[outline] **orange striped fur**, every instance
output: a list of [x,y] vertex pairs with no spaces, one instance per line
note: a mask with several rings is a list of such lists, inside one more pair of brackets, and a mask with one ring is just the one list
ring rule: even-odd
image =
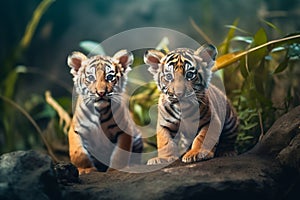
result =
[[[179,48],[166,54],[156,50],[150,50],[145,53],[144,58],[145,63],[149,65],[149,70],[152,74],[161,92],[158,105],[157,143],[158,153],[158,157],[148,160],[148,165],[172,162],[179,158],[186,163],[210,159],[216,156],[229,155],[236,155],[234,145],[237,134],[237,130],[239,122],[234,109],[221,90],[210,83],[212,74],[211,69],[215,62],[217,51],[213,45],[204,45],[195,51],[187,48]],[[209,149],[206,144],[212,144]]]

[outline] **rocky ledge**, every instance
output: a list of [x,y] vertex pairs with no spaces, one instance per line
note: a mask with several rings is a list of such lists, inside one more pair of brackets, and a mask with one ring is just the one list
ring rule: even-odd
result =
[[207,161],[190,164],[184,164],[179,161],[165,167],[155,166],[158,170],[153,170],[153,166],[140,166],[136,167],[138,171],[152,171],[147,173],[131,173],[116,171],[105,173],[96,172],[78,177],[78,173],[72,165],[60,163],[54,166],[49,156],[33,151],[22,151],[5,154],[0,157],[0,199],[94,199],[193,199],[206,199],[227,198],[234,199],[290,199],[295,197],[300,189],[300,105],[278,119],[257,145],[253,149],[246,153],[235,157],[217,158]]

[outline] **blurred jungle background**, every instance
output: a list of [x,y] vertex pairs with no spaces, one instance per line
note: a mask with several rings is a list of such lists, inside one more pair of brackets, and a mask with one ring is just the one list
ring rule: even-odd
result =
[[[72,115],[72,78],[66,63],[67,55],[76,50],[85,51],[82,45],[82,41],[93,41],[100,42],[114,35],[132,28],[145,27],[161,27],[176,30],[191,37],[200,43],[210,42],[217,46],[219,51],[218,63],[218,74],[224,81],[227,94],[232,101],[239,114],[241,122],[237,144],[237,148],[241,153],[251,148],[268,129],[277,118],[300,103],[300,63],[299,59],[300,51],[300,0],[233,0],[229,1],[219,0],[192,0],[188,1],[180,0],[89,0],[85,1],[77,0],[11,0],[1,2],[0,61],[1,65],[0,78],[0,153],[16,150],[37,149],[51,149],[56,156],[62,158],[67,155],[68,143],[64,128],[65,120],[61,126],[60,121],[64,115]],[[150,83],[137,90],[130,102],[130,108],[138,125],[146,125],[150,122],[149,108],[155,104],[159,93],[154,84]],[[45,92],[51,91],[46,95],[64,109],[60,114],[46,101]],[[155,137],[145,139],[146,152],[155,146]],[[142,63],[142,53],[140,57],[136,57],[135,65]]]

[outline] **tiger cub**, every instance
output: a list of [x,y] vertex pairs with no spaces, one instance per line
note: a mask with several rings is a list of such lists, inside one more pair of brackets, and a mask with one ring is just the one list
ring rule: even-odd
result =
[[224,94],[215,86],[210,83],[212,74],[211,69],[214,64],[217,53],[217,49],[212,45],[204,45],[195,51],[187,48],[179,48],[166,54],[156,50],[148,50],[144,56],[144,61],[149,67],[148,69],[153,75],[158,87],[161,91],[158,104],[157,142],[158,156],[149,160],[147,164],[152,165],[172,162],[180,157],[183,162],[188,163],[210,159],[216,156],[232,155],[236,154],[234,146],[237,134],[238,120],[236,113]]
[[139,163],[140,158],[139,153],[141,153],[143,148],[142,138],[139,132],[135,127],[124,101],[124,97],[123,93],[126,82],[128,72],[133,61],[133,57],[132,53],[125,50],[120,50],[112,57],[100,55],[93,56],[89,58],[79,52],[74,52],[68,56],[67,62],[71,70],[73,77],[76,101],[71,127],[68,134],[69,142],[69,153],[71,161],[78,169],[80,174],[87,173],[94,170],[103,171],[107,171],[108,167],[111,169],[120,169],[127,166],[129,162]]

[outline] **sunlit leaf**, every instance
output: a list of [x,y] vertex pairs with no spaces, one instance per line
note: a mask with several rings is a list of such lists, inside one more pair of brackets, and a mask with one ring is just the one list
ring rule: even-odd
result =
[[156,50],[164,50],[165,52],[169,52],[169,47],[168,49],[169,44],[169,40],[168,37],[163,37],[162,39],[156,47]]
[[20,65],[18,66],[17,66],[15,70],[17,74],[18,73],[27,73],[28,72],[28,68],[26,66]]
[[[262,44],[245,51],[237,53],[232,53],[237,55],[224,55],[219,57],[220,59],[218,63],[217,61],[216,63],[212,70],[213,71],[214,71],[225,68],[235,62],[242,58],[246,55],[248,54],[269,46],[273,45],[274,46],[279,44],[281,45],[285,43],[283,42],[290,43],[291,41],[300,40],[300,34],[296,35],[294,35],[276,40],[273,40]],[[227,57],[228,59],[228,60],[226,59]],[[260,35],[259,33],[258,35]],[[232,54],[231,52],[230,54]],[[220,58],[222,57],[224,58]],[[264,51],[265,53],[265,50]],[[218,58],[217,60],[218,61]]]
[[48,104],[56,111],[59,117],[59,123],[62,128],[63,126],[63,130],[66,135],[67,135],[68,129],[70,127],[71,123],[71,118],[69,114],[63,109],[61,105],[56,102],[51,95],[50,91],[46,91],[45,94],[45,99]]
[[236,30],[242,32],[240,33],[251,34],[249,32],[238,27],[234,24],[235,25],[225,25],[225,27]]
[[143,113],[143,109],[142,106],[136,103],[133,105],[133,110],[134,114],[138,117],[139,123],[140,124],[144,124],[145,121]]
[[50,5],[55,1],[53,0],[43,0],[38,6],[35,10],[33,14],[32,18],[28,24],[26,28],[25,34],[24,35],[22,39],[20,44],[21,48],[25,48],[28,47],[29,44],[35,31],[38,24],[42,16]]
[[103,48],[100,44],[100,43],[92,41],[81,41],[79,44],[79,45],[82,49],[90,54],[97,55],[106,55],[105,52]]
[[259,19],[270,27],[279,32],[280,34],[282,32],[276,25],[263,19]]
[[253,37],[245,36],[236,36],[232,38],[231,41],[237,41],[244,42],[250,44],[253,42]]
[[[231,39],[233,38],[235,33],[236,29],[232,28],[230,28],[226,36],[221,44],[218,48],[218,50],[221,55],[225,54],[229,52],[229,47]],[[234,26],[234,27],[238,25],[239,20],[237,19],[236,19],[233,24],[232,26]]]
[[284,51],[287,49],[284,47],[281,46],[274,48],[271,50],[272,53]]
[[232,64],[236,62],[240,59],[245,55],[244,52],[236,52],[232,53],[229,53],[221,56],[216,59],[216,62],[212,69],[212,71],[216,71],[223,68],[227,67],[227,66]]

